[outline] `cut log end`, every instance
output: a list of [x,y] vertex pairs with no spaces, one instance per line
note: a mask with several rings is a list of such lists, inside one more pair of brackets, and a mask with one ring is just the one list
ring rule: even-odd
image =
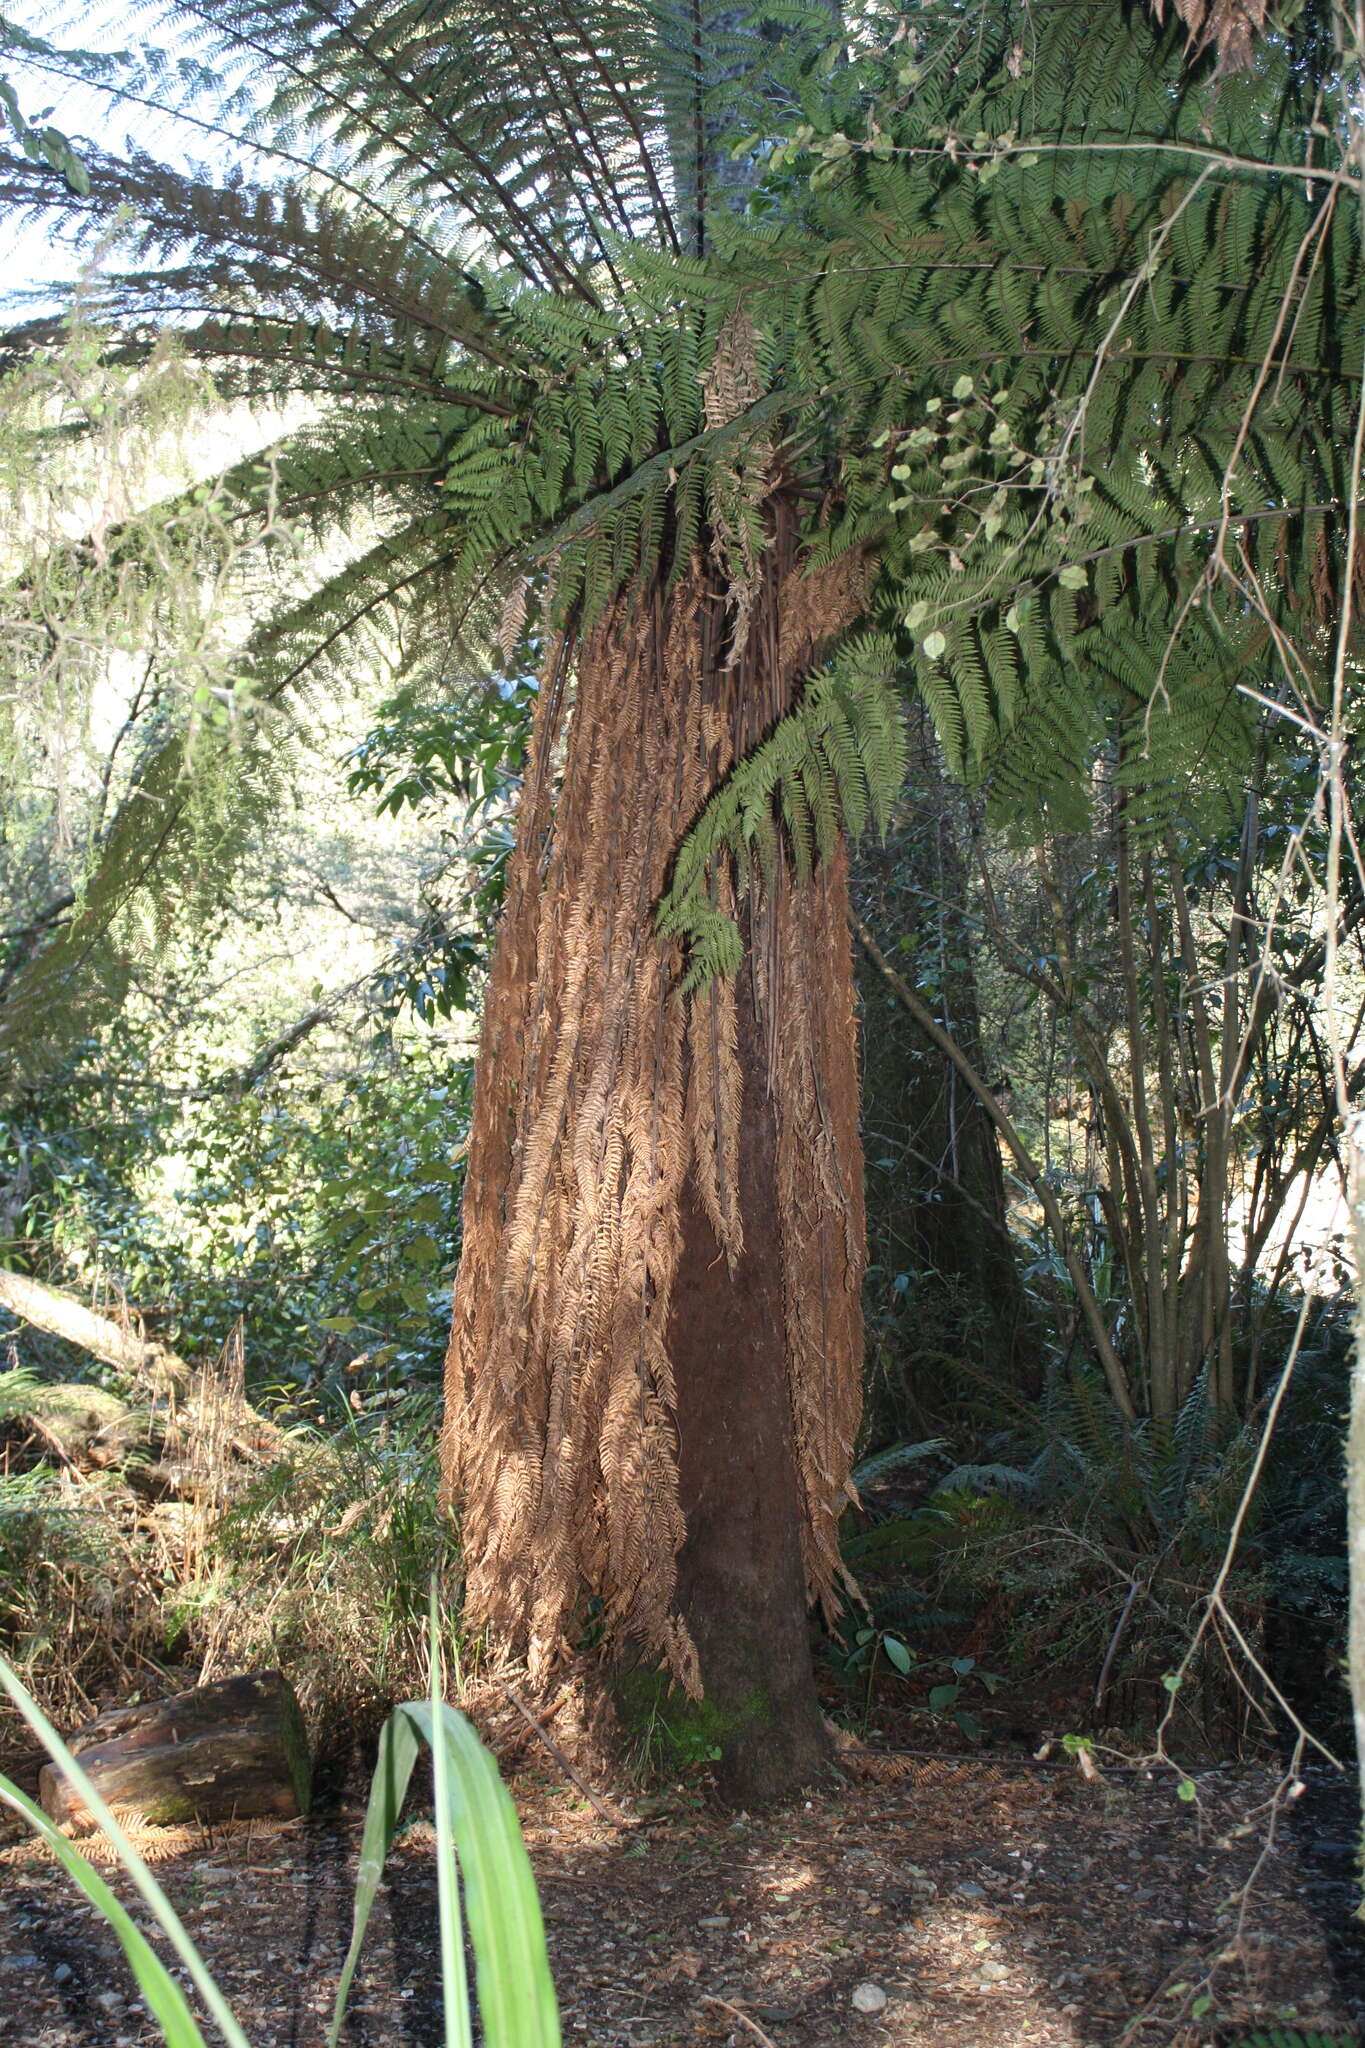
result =
[[[105,1803],[152,1824],[212,1823],[253,1818],[291,1818],[308,1811],[311,1767],[301,1712],[291,1687],[279,1671],[239,1675],[158,1701],[114,1709],[73,1733],[67,1744]],[[81,1828],[95,1825],[82,1797],[54,1765],[46,1765],[39,1776],[40,1804],[57,1823]]]

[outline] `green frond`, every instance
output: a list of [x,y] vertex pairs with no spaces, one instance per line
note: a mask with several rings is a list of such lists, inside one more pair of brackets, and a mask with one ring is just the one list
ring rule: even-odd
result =
[[[701,815],[679,854],[662,927],[688,936],[696,979],[735,957],[708,887],[717,859],[805,865],[829,853],[840,829],[884,823],[903,769],[898,686],[923,694],[954,773],[986,786],[997,816],[1079,818],[1095,747],[1117,732],[1133,816],[1154,833],[1227,802],[1245,772],[1253,733],[1244,687],[1274,689],[1276,636],[1289,638],[1313,688],[1343,580],[1347,464],[1365,333],[1365,294],[1355,204],[1327,205],[1327,177],[1343,158],[1332,60],[1310,9],[1292,53],[1269,38],[1252,68],[1218,83],[1149,12],[1020,0],[971,11],[937,0],[892,44],[794,0],[753,15],[705,0],[697,14],[656,0],[535,0],[525,17],[477,4],[438,13],[404,0],[213,0],[201,58],[181,80],[154,54],[106,82],[206,120],[236,99],[260,148],[258,181],[187,175],[93,151],[87,195],[19,155],[0,156],[0,197],[95,229],[122,218],[125,253],[101,285],[120,362],[146,353],[142,322],[173,324],[228,390],[305,393],[318,408],[309,426],[228,479],[241,517],[326,532],[355,519],[360,551],[318,592],[279,599],[280,547],[263,548],[261,630],[242,657],[242,703],[262,704],[343,662],[353,635],[429,601],[458,634],[520,574],[582,627],[640,581],[709,555],[742,593],[765,546],[774,489],[811,507],[801,558],[814,567],[852,551],[876,565],[867,620]],[[723,422],[707,404],[727,323],[740,307],[753,332],[751,383]],[[1311,122],[1323,180],[1300,175]]]
[[[660,931],[684,937],[688,947],[687,987],[695,987],[738,960],[738,928],[714,908],[710,880],[715,861],[724,853],[746,861],[756,857],[765,873],[771,872],[774,832],[780,829],[799,872],[807,871],[816,853],[828,858],[838,831],[856,817],[870,817],[883,829],[905,774],[906,744],[896,685],[900,657],[894,641],[884,634],[854,633],[846,638],[825,670],[807,686],[798,704],[762,745],[739,762],[701,814],[678,850],[669,889],[657,912]],[[718,936],[723,924],[734,938]]]
[[823,141],[857,134],[847,99],[812,109],[806,190],[782,167],[788,224],[749,249],[734,235],[726,248],[756,318],[781,339],[790,386],[821,395],[829,440],[841,450],[838,499],[813,548],[821,561],[856,546],[879,559],[873,617],[900,636],[955,773],[987,784],[998,816],[1083,808],[1085,763],[1112,719],[1124,733],[1138,809],[1153,822],[1225,805],[1247,771],[1254,727],[1239,687],[1276,687],[1266,611],[1311,675],[1322,665],[1323,603],[1306,604],[1304,565],[1317,560],[1317,588],[1340,587],[1348,457],[1365,323],[1356,214],[1298,176],[1313,80],[1333,73],[1275,46],[1219,90],[1138,10],[1121,20],[1053,3],[955,19],[946,8],[916,38],[936,61],[879,107],[887,148],[846,148],[820,169]]

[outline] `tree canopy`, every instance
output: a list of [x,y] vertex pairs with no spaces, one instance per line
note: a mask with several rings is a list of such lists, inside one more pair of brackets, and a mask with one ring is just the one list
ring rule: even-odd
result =
[[[1359,262],[1329,23],[1311,13],[1250,47],[1241,10],[1179,10],[1216,65],[1138,12],[941,8],[832,42],[826,17],[795,12],[777,36],[723,14],[691,58],[666,9],[547,16],[534,55],[499,10],[467,10],[434,40],[420,10],[358,10],[338,18],[305,6],[189,10],[227,74],[250,79],[260,183],[183,175],[89,150],[89,195],[50,182],[42,204],[95,223],[131,205],[143,265],[107,276],[107,311],[130,322],[166,320],[231,389],[310,394],[318,420],[227,480],[234,503],[274,506],[283,525],[371,522],[372,540],[303,600],[274,603],[244,653],[238,691],[247,716],[345,659],[349,633],[378,615],[427,614],[404,633],[419,665],[459,647],[531,646],[571,614],[586,623],[660,559],[679,573],[704,528],[723,558],[739,626],[762,542],[760,506],[779,462],[807,507],[813,564],[852,550],[877,565],[864,626],[763,756],[734,780],[679,868],[666,922],[693,934],[702,973],[734,962],[733,945],[697,885],[720,838],[751,848],[779,822],[800,856],[884,809],[899,776],[893,685],[914,681],[959,774],[988,778],[999,810],[1076,820],[1087,758],[1112,710],[1120,721],[1124,782],[1153,826],[1237,787],[1257,725],[1247,692],[1319,691],[1342,564]],[[203,107],[210,80],[106,63],[115,94]],[[722,132],[749,198],[742,215],[706,179]],[[34,167],[10,163],[8,198],[33,199]]]

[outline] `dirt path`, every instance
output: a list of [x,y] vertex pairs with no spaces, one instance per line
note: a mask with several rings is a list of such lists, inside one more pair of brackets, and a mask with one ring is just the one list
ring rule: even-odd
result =
[[[1348,1863],[1328,1868],[1316,1853],[1317,1832],[1283,1828],[1248,1900],[1239,1897],[1265,1844],[1264,1805],[1274,1781],[1251,1771],[1203,1778],[1197,1805],[1181,1804],[1172,1785],[1123,1776],[1093,1788],[1068,1773],[971,1765],[925,1767],[921,1782],[861,1783],[774,1817],[730,1821],[684,1812],[630,1830],[609,1828],[573,1793],[525,1774],[515,1786],[546,1912],[566,2039],[604,2048],[687,2048],[770,2039],[778,2048],[1108,2048],[1134,2017],[1134,2045],[1229,2043],[1254,2024],[1317,2028],[1356,2041],[1365,2022],[1365,1970],[1349,1922]],[[204,1837],[158,1870],[257,2048],[318,2048],[347,1932],[358,1823],[350,1812],[266,1836]],[[156,2038],[110,1941],[43,1858],[0,1866],[0,2042],[11,2048],[141,2048]],[[416,1825],[395,1848],[358,1983],[348,2039],[360,2048],[434,2048],[439,2038],[433,1979],[434,1881],[429,1828]]]

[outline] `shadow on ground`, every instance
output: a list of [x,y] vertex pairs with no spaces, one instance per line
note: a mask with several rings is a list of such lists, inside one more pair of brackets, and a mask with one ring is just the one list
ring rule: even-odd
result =
[[[566,2038],[601,2048],[692,2048],[767,2037],[778,2048],[1024,2048],[1109,2048],[1125,2031],[1132,2044],[1194,2044],[1273,2024],[1355,2036],[1365,2020],[1365,1977],[1344,1874],[1305,1853],[1307,1809],[1262,1864],[1253,1893],[1243,1889],[1265,1843],[1257,1816],[1274,1783],[1258,1771],[1209,1774],[1194,1805],[1179,1801],[1172,1782],[1120,1776],[1094,1787],[1067,1773],[970,1761],[916,1766],[896,1783],[858,1782],[776,1814],[726,1820],[685,1808],[642,1826],[611,1828],[568,1788],[525,1774],[516,1787],[544,1904]],[[256,2048],[320,2048],[349,1929],[359,1812],[345,1808],[284,1830],[206,1837],[158,1871]],[[0,1871],[0,2042],[24,2048],[142,2048],[158,2038],[107,1935],[47,1861],[31,1856]],[[396,1844],[359,1971],[346,2039],[359,2048],[440,2048],[432,1831],[418,1823]],[[1328,1840],[1350,1842],[1347,1813],[1332,1807]]]

